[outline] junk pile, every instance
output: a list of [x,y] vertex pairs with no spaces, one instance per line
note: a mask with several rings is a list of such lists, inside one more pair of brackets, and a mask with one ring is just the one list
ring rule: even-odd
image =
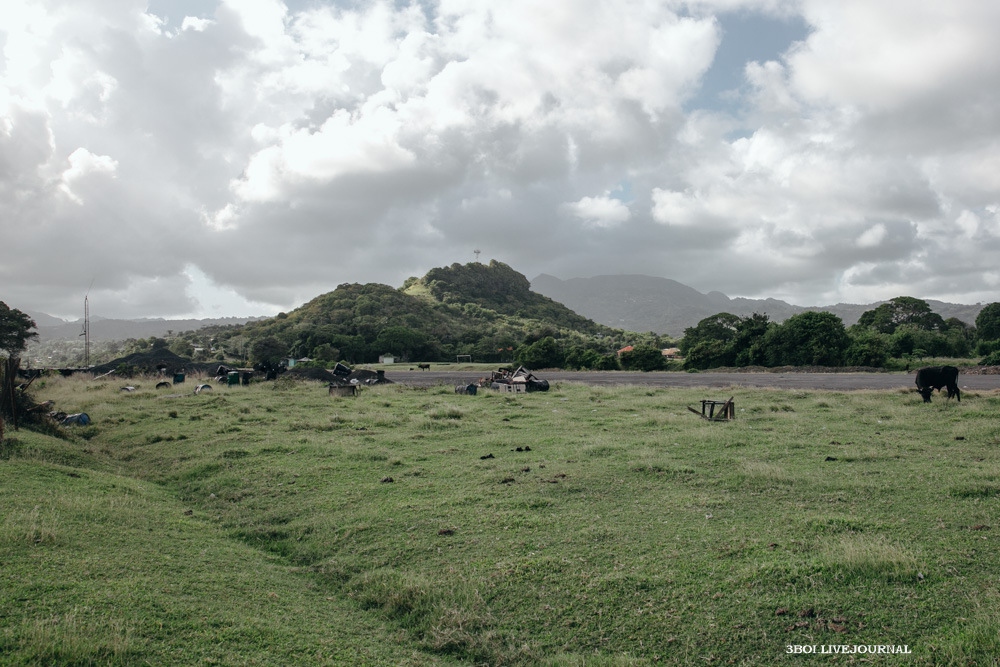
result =
[[514,393],[549,391],[549,382],[536,377],[522,366],[513,371],[503,368],[491,373],[491,377],[480,382],[484,385],[501,392]]
[[331,371],[335,378],[329,383],[330,395],[351,395],[356,394],[359,387],[386,384],[393,384],[392,380],[387,379],[383,370],[374,371],[363,369],[353,370],[338,362]]

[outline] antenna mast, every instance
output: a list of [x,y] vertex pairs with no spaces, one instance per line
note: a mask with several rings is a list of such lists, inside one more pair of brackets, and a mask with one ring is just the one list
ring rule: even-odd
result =
[[481,252],[481,250],[477,248],[477,249],[474,250],[474,253],[476,257],[476,261],[478,264],[479,260],[479,256]]
[[90,340],[89,317],[89,294],[85,296],[85,314],[82,334],[85,338],[85,367],[90,367]]
[[90,337],[89,314],[89,292],[95,281],[93,280],[85,296],[85,314],[84,318],[83,331],[80,335],[85,337],[85,367],[90,367]]

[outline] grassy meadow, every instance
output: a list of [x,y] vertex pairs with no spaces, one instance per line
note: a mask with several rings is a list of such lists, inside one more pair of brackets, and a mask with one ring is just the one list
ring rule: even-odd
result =
[[[49,377],[32,385],[35,396],[67,412],[87,411],[94,425],[45,434],[21,428],[0,446],[0,665],[289,665],[593,665],[784,664],[989,665],[1000,655],[1000,393],[967,391],[961,404],[939,396],[926,406],[915,392],[660,389],[556,383],[547,394],[456,396],[451,388],[372,387],[353,398],[329,397],[323,384],[282,380],[194,395],[192,382],[157,392],[154,380],[138,381],[137,392],[118,392],[120,383]],[[687,411],[702,398],[723,399],[735,396],[736,421],[710,424]],[[832,645],[906,645],[908,655],[819,655]],[[816,646],[817,654],[787,654],[789,646]]]

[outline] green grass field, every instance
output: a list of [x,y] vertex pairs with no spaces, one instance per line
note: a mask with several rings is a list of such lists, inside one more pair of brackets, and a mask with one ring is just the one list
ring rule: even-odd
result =
[[[547,394],[458,396],[449,388],[369,387],[357,398],[331,398],[322,384],[280,381],[193,395],[193,383],[157,392],[151,379],[127,395],[116,384],[69,378],[34,383],[35,396],[67,412],[87,411],[95,423],[58,437],[25,430],[10,432],[0,452],[0,665],[538,664],[549,665],[827,664],[990,665],[1000,656],[1000,452],[1000,394],[966,391],[960,404],[937,396],[926,406],[916,393],[614,388],[558,383]],[[685,406],[735,395],[736,421],[712,424],[690,413]],[[908,646],[907,655],[821,654],[831,646]],[[814,646],[817,654],[788,654],[788,646]]]

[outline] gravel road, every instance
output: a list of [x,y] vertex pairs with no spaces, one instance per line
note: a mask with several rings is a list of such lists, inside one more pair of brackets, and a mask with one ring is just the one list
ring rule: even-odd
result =
[[[913,373],[810,373],[806,372],[772,373],[681,372],[573,371],[543,371],[535,375],[550,382],[563,381],[577,382],[590,385],[634,385],[660,387],[766,387],[788,389],[856,390],[867,389],[887,390],[903,388],[915,389]],[[398,383],[413,386],[459,385],[477,381],[485,373],[473,371],[459,371],[386,369],[386,378]],[[959,388],[973,390],[1000,390],[1000,375],[972,375],[960,374]]]

